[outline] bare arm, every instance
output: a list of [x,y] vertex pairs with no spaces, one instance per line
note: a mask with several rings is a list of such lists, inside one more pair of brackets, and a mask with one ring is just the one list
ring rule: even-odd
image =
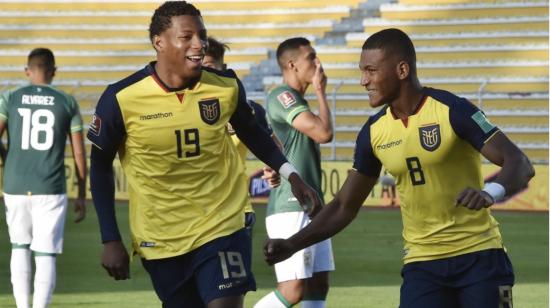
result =
[[86,189],[87,169],[86,156],[83,135],[82,131],[81,131],[71,133],[70,137],[73,155],[75,160],[77,180],[78,182],[78,195],[75,201],[75,212],[77,213],[77,217],[75,220],[76,224],[81,221],[85,218],[86,214]]
[[364,201],[376,183],[378,178],[366,176],[354,170],[351,170],[344,184],[333,200],[319,212],[309,225],[288,239],[287,240],[277,239],[272,239],[267,241],[264,247],[264,252],[266,260],[269,264],[273,264],[285,260],[297,251],[330,237],[342,230],[355,218]]
[[[0,158],[2,161],[2,165],[5,165],[6,160],[7,156],[7,152],[5,147],[1,139],[0,140]],[[0,138],[1,138],[5,130],[6,126],[6,122],[2,121],[0,121]]]
[[316,71],[312,83],[319,105],[319,114],[318,116],[309,111],[303,112],[296,116],[292,122],[292,126],[318,143],[325,143],[330,142],[333,138],[333,131],[330,111],[326,97],[326,88],[327,78],[318,59],[316,61]]
[[481,154],[490,161],[498,166],[502,167],[495,181],[500,184],[503,185],[508,195],[513,194],[527,187],[528,182],[535,174],[534,169],[526,155],[512,142],[508,138],[504,133],[499,132],[486,143],[481,150]]
[[[494,181],[504,187],[507,196],[511,195],[527,187],[529,180],[533,177],[535,173],[534,169],[526,155],[512,142],[501,132],[497,132],[494,136],[485,143],[481,150],[481,154],[490,161],[502,168]],[[458,195],[457,199],[457,203],[465,206],[471,209],[478,210],[482,208],[491,206],[495,201],[489,194],[482,190],[481,191],[471,188],[467,188]]]

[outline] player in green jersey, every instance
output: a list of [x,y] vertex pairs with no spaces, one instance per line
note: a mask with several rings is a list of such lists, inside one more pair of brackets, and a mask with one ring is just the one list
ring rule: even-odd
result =
[[[318,195],[322,196],[321,188],[320,143],[331,142],[333,134],[330,111],[326,99],[326,76],[314,49],[306,38],[297,37],[286,40],[279,45],[277,51],[277,59],[283,75],[283,84],[272,89],[268,95],[267,102],[268,119],[276,136],[282,143],[285,155],[297,169],[307,183],[317,191]],[[297,252],[288,260],[275,265],[275,270],[278,282],[277,289],[264,297],[255,306],[256,308],[271,307],[283,307],[296,304],[301,301],[302,307],[324,307],[329,287],[329,272],[334,270],[331,241],[329,239]],[[309,223],[310,219],[291,193],[289,182],[283,180],[280,186],[271,191],[267,210],[266,229],[270,238],[286,238],[291,236]],[[319,103],[319,116],[313,113],[304,97],[306,90],[311,85]]]
[[82,122],[78,104],[74,98],[51,85],[56,70],[54,55],[48,48],[37,48],[30,52],[25,72],[31,83],[3,93],[0,99],[0,136],[7,128],[9,141],[7,154],[5,158],[3,188],[6,207],[6,216],[12,249],[10,266],[14,297],[18,308],[29,307],[32,274],[31,267],[31,250],[34,254],[35,265],[33,307],[47,307],[56,284],[56,255],[62,253],[63,241],[63,234],[67,203],[64,157],[67,137],[69,134],[76,166],[78,183],[78,196],[75,202],[76,222],[80,222],[85,217],[86,155],[83,141]]
[[[481,110],[465,99],[445,91],[421,86],[416,73],[416,56],[413,44],[405,33],[397,29],[386,29],[371,35],[363,45],[359,66],[361,73],[361,84],[368,92],[370,106],[382,108],[377,114],[370,117],[358,135],[353,166],[343,186],[332,201],[320,212],[309,226],[287,240],[273,239],[263,247],[267,262],[272,263],[284,260],[294,252],[336,234],[352,221],[378,179],[383,165],[395,179],[400,198],[403,223],[404,255],[400,304],[401,308],[422,307],[452,307],[485,308],[512,307],[512,288],[514,277],[512,265],[505,251],[497,223],[490,212],[490,206],[527,187],[528,182],[534,175],[534,170],[526,155],[496,127],[489,122]],[[502,168],[493,181],[485,183],[481,173],[481,156]]]

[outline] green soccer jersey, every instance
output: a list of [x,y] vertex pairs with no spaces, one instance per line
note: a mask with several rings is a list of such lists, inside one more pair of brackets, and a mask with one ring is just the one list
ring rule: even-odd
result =
[[82,120],[76,100],[71,96],[49,85],[27,85],[3,93],[0,97],[0,121],[7,123],[8,137],[8,152],[4,170],[3,188],[5,193],[18,195],[55,194],[61,194],[66,192],[66,184],[64,162],[65,147],[68,133],[82,131]]
[[[304,181],[317,191],[321,197],[321,179],[320,152],[319,145],[310,138],[293,127],[292,123],[296,116],[305,111],[310,111],[309,106],[307,101],[298,92],[286,85],[282,85],[275,88],[268,94],[267,103],[267,114],[274,133],[284,146],[284,153],[290,163],[294,165]],[[267,215],[286,212],[302,211],[302,209],[291,191],[290,183],[282,178],[280,186],[272,190],[270,194],[268,206]]]

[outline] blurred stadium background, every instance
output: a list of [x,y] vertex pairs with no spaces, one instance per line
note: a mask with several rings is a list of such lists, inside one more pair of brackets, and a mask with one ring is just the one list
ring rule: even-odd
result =
[[[196,0],[191,2],[201,10],[209,34],[227,43],[231,49],[226,55],[226,61],[243,81],[249,98],[263,104],[267,90],[282,80],[273,54],[279,42],[291,36],[305,36],[313,42],[329,78],[327,93],[332,102],[336,135],[333,142],[322,146],[325,200],[329,200],[343,182],[351,161],[356,134],[368,117],[376,112],[368,106],[368,97],[359,83],[358,63],[361,46],[369,34],[388,27],[398,27],[410,35],[417,49],[419,77],[424,85],[449,90],[467,98],[484,109],[490,120],[501,128],[536,164],[537,175],[529,189],[496,208],[518,210],[523,213],[499,213],[505,217],[503,228],[523,232],[532,228],[542,232],[529,252],[542,258],[534,261],[523,253],[519,264],[530,264],[540,286],[532,288],[525,285],[518,290],[540,290],[533,297],[541,299],[521,302],[517,307],[548,307],[548,209],[549,15],[547,0],[308,0]],[[29,50],[36,47],[50,47],[56,55],[58,71],[54,84],[75,96],[80,104],[85,123],[89,123],[99,96],[107,85],[136,71],[155,58],[147,33],[150,17],[161,1],[117,0],[30,0],[24,1],[0,0],[0,88],[4,90],[27,82],[23,72]],[[82,234],[93,253],[81,254],[67,251],[60,268],[66,263],[73,264],[72,255],[76,260],[96,256],[99,249],[97,230],[93,225]],[[1,249],[0,290],[0,306],[10,305],[9,282],[6,262],[8,246]],[[392,196],[384,185],[379,185],[366,205],[391,208]],[[398,297],[399,259],[392,255],[396,262],[390,270],[379,274],[387,276],[393,289],[379,298]],[[256,259],[261,287],[270,288],[273,280],[269,271],[264,269],[258,253]],[[360,290],[356,307],[393,307],[397,301],[377,302],[362,298]],[[125,176],[117,172],[117,197],[123,201],[126,197]],[[400,222],[399,213],[388,215],[395,226],[395,249],[400,250],[399,230]],[[367,276],[377,269],[368,265],[368,255],[364,267],[350,271],[350,276],[359,272]],[[79,248],[83,244],[78,237],[68,237],[66,250]],[[111,299],[120,307],[137,307],[143,299],[124,305],[123,296]],[[90,279],[102,285],[101,292],[116,288],[112,282]],[[505,240],[517,239],[518,243],[511,242],[510,246],[521,244],[522,237],[505,232]],[[255,171],[261,164],[251,158],[247,163],[249,173]],[[97,259],[93,259],[94,271],[83,270],[91,275],[101,275]],[[90,307],[107,307],[92,299],[80,303]],[[72,162],[67,159],[68,181],[73,184]],[[80,275],[80,265],[76,263],[70,268],[83,280],[89,279]],[[336,299],[330,307],[352,307]],[[484,171],[488,177],[497,169],[486,164]],[[256,234],[256,250],[260,249],[263,233]],[[69,300],[55,305],[71,308],[76,303]],[[68,288],[62,272],[59,283],[61,290]],[[308,95],[314,110],[317,104],[314,95]],[[132,282],[123,289],[129,291],[140,283]],[[341,250],[355,249],[351,243]],[[69,185],[70,194],[74,193],[74,186]],[[153,296],[146,287],[146,297]],[[339,296],[348,297],[346,290]],[[139,261],[133,265],[139,271]],[[539,278],[541,270],[546,278]],[[357,252],[359,263],[362,253]],[[528,222],[538,222],[532,227]],[[5,224],[0,229],[5,233]]]

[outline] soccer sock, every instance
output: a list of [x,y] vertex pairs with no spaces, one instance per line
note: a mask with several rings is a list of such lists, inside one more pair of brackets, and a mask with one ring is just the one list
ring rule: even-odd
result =
[[326,306],[326,301],[324,300],[303,300],[301,303],[301,307],[304,308],[325,308]]
[[56,284],[56,255],[35,253],[35,262],[36,266],[34,282],[33,308],[46,308],[50,302],[52,294]]
[[282,295],[278,290],[271,292],[258,301],[254,306],[254,308],[288,308],[293,306],[288,303],[288,302]]
[[11,281],[13,289],[13,295],[15,299],[16,305],[19,308],[29,308],[30,290],[30,284],[32,272],[31,267],[31,252],[27,244],[26,247],[22,247],[12,248],[11,258],[10,263]]

